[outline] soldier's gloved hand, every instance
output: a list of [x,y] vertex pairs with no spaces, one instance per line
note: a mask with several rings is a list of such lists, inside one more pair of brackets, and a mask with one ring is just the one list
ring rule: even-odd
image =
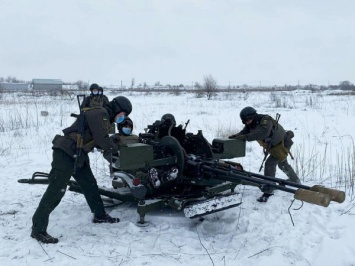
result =
[[230,139],[235,139],[239,134],[240,136],[239,132],[238,134],[235,134],[228,137]]
[[115,134],[109,137],[113,142],[113,143],[117,144],[119,141],[119,139],[117,135]]
[[241,135],[237,135],[234,139],[236,139],[246,141],[247,140],[246,135],[240,134]]

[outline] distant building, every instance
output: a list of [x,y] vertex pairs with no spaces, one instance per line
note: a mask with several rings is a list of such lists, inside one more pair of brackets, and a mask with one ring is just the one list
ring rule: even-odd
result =
[[62,90],[63,84],[63,82],[59,79],[33,79],[31,84],[31,88],[34,90]]
[[67,85],[63,85],[62,88],[63,90],[68,91],[77,91],[79,90],[79,86],[76,84],[65,84]]
[[30,86],[30,84],[26,83],[16,83],[0,82],[0,90],[13,91],[28,90]]

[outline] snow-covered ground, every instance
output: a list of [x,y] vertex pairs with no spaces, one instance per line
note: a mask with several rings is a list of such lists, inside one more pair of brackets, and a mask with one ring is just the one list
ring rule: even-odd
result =
[[[272,115],[281,114],[280,122],[285,129],[294,130],[295,136],[292,151],[296,159],[290,162],[298,173],[303,183],[309,186],[319,184],[345,191],[347,199],[341,204],[331,202],[328,208],[304,203],[301,209],[297,210],[303,203],[296,200],[288,212],[293,196],[278,190],[266,205],[255,200],[262,193],[255,187],[239,186],[238,190],[242,195],[243,204],[235,208],[206,216],[204,220],[186,218],[183,213],[165,209],[146,214],[150,226],[140,227],[136,226],[137,216],[135,205],[126,203],[108,210],[111,215],[119,217],[122,221],[117,224],[95,224],[91,222],[92,216],[83,196],[69,191],[51,215],[48,232],[60,240],[56,245],[41,244],[30,237],[31,219],[45,190],[45,185],[20,184],[16,181],[21,178],[30,178],[34,171],[49,172],[51,160],[51,141],[55,134],[60,134],[61,130],[73,122],[70,112],[78,112],[76,100],[71,100],[66,96],[52,98],[25,96],[17,94],[2,94],[0,100],[0,179],[1,183],[0,206],[0,265],[7,265],[165,265],[336,265],[346,266],[355,265],[355,246],[353,241],[355,234],[354,171],[354,143],[355,105],[354,96],[334,96],[326,93],[298,92],[281,93],[223,93],[209,101],[204,98],[197,98],[192,94],[182,94],[178,96],[166,93],[125,93],[133,104],[132,118],[135,124],[134,133],[143,132],[145,127],[161,117],[165,113],[173,113],[179,124],[191,119],[186,131],[196,133],[200,128],[208,140],[238,132],[242,127],[238,112],[245,106],[253,106],[258,112]],[[245,170],[257,173],[263,158],[262,150],[256,142],[247,143],[247,156],[234,159],[243,164]],[[99,152],[90,154],[93,171],[100,185],[110,187],[111,183],[107,164]],[[281,171],[277,169],[277,177],[286,178]],[[49,116],[41,116],[41,111],[48,111]],[[112,93],[107,96],[111,99],[117,95]]]

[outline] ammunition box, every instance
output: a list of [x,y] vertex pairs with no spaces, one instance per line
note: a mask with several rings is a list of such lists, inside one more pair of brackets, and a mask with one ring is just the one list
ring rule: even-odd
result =
[[129,170],[133,169],[144,168],[149,165],[149,161],[150,162],[154,159],[153,154],[153,147],[150,145],[139,143],[131,143],[133,144],[128,144],[120,149],[120,169],[123,170]]
[[235,139],[221,138],[217,138],[213,140],[212,144],[213,158],[216,159],[228,159],[240,157],[244,157],[246,153],[246,142],[242,140]]

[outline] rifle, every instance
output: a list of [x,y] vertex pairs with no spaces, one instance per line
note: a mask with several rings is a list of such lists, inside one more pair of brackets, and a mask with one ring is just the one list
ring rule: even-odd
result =
[[190,121],[190,118],[185,124],[184,129],[186,129]]
[[[81,155],[81,153],[83,145],[83,140],[85,129],[85,118],[84,113],[81,107],[81,105],[85,100],[85,95],[77,95],[77,99],[79,108],[80,109],[80,113],[77,118],[78,120],[77,127],[76,146],[76,154],[74,155],[75,159],[73,174],[75,174],[77,170],[78,166],[78,162],[79,158]],[[80,98],[84,98],[83,99],[80,103]]]
[[265,154],[264,158],[259,169],[259,171],[260,173],[262,169],[265,161],[266,161],[268,155],[271,147],[271,144],[275,136],[275,134],[278,128],[278,123],[281,115],[277,113],[276,116],[276,123],[275,127],[273,127],[272,133],[273,133],[271,138],[270,139],[267,143],[267,146],[265,150],[264,149],[264,154]]

